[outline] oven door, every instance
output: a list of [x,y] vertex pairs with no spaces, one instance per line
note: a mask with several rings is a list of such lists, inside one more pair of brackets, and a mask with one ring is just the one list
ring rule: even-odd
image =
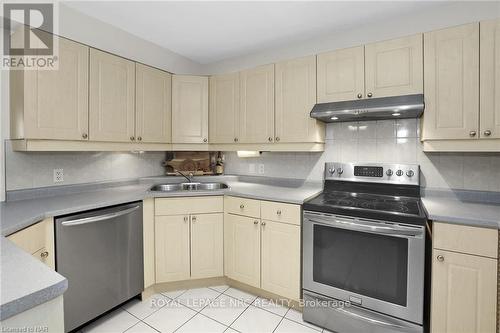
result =
[[425,241],[425,227],[388,222],[377,221],[305,211],[303,221],[303,288],[310,291],[340,300],[348,301],[355,305],[419,324],[423,323]]

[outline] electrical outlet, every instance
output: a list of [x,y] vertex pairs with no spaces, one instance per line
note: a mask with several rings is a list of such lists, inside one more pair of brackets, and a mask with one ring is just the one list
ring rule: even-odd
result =
[[64,173],[63,169],[53,169],[53,182],[56,183],[64,182]]
[[250,163],[249,166],[249,173],[254,174],[256,172],[255,165],[254,163]]
[[265,169],[264,164],[259,164],[258,167],[258,172],[259,174],[263,174],[265,173]]

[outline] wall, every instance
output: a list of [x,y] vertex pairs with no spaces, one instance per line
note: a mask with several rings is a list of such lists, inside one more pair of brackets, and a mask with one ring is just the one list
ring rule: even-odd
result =
[[[419,122],[415,119],[403,120],[341,123],[327,124],[325,149],[324,153],[263,153],[259,158],[238,158],[236,153],[225,153],[226,160],[225,171],[229,174],[267,176],[276,177],[306,179],[320,182],[323,178],[324,162],[369,162],[419,164],[421,168],[421,182],[423,186],[437,188],[446,188],[491,191],[500,191],[500,154],[474,153],[424,153],[419,139]],[[264,164],[264,174],[258,174],[258,164]]]
[[[6,149],[6,190],[13,190],[25,189],[58,185],[65,185],[106,181],[134,179],[138,177],[155,176],[164,174],[162,163],[165,159],[165,153],[161,152],[136,153],[126,152],[32,152],[28,153],[20,152],[13,152],[7,140]],[[62,168],[64,172],[64,183],[53,183],[53,171],[57,168]]]

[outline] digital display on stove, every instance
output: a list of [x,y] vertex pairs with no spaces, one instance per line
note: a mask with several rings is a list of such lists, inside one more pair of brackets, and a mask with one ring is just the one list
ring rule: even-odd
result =
[[383,167],[367,166],[355,166],[354,169],[354,176],[373,177],[383,177]]

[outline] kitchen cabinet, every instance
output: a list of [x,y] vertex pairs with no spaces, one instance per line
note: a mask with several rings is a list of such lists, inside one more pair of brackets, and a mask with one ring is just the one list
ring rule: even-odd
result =
[[89,129],[88,124],[89,111],[88,106],[88,93],[89,47],[57,36],[59,45],[59,52],[57,64],[57,70],[10,70],[11,139],[39,139],[62,140],[88,140]]
[[317,55],[317,102],[322,103],[352,100],[364,97],[364,46],[352,47],[354,48],[343,49]]
[[367,97],[381,97],[416,94],[423,94],[423,47],[422,34],[417,34],[411,36],[369,44],[365,45],[365,93]]
[[172,75],[172,139],[173,143],[208,143],[208,77],[184,75]]
[[144,65],[136,63],[136,101],[135,136],[139,142],[156,143],[170,143],[172,126],[171,121],[172,116],[171,111],[172,98],[171,94],[172,90],[171,86],[172,74]]
[[254,287],[260,288],[260,240],[261,235],[260,230],[260,219],[257,217],[249,217],[230,214],[225,214],[224,219],[224,242],[225,264],[225,275],[230,278]]
[[486,139],[491,138],[500,139],[500,19],[480,22],[480,116],[480,129],[478,134],[481,139]]
[[155,198],[155,261],[156,283],[179,281],[183,280],[223,276],[223,197],[208,197],[186,198]]
[[269,143],[274,142],[274,64],[270,64],[240,72],[240,92],[239,133],[240,137],[239,142],[244,143]]
[[101,51],[94,49],[90,49],[90,73],[89,120],[90,140],[97,141],[132,142],[136,141],[135,134],[135,63],[129,60]]
[[310,113],[316,102],[316,56],[310,56],[277,63],[275,66],[275,143],[281,143],[324,142],[325,129],[324,124],[310,117]]
[[25,251],[31,254],[36,258],[41,261],[54,270],[55,270],[55,254],[54,231],[54,223],[52,218],[47,218],[42,221],[15,233],[7,237],[7,238]]
[[456,27],[424,33],[424,81],[425,110],[423,122],[423,140],[442,139],[452,139],[474,140],[478,138],[479,124],[479,23],[474,23]]
[[498,230],[464,226],[434,222],[432,261],[431,333],[482,332],[496,332],[497,309],[498,241]]
[[228,74],[216,75],[210,77],[210,97],[209,120],[209,139],[210,143],[237,143],[239,140],[239,108],[240,98],[239,94],[240,84],[239,73],[232,73]]

